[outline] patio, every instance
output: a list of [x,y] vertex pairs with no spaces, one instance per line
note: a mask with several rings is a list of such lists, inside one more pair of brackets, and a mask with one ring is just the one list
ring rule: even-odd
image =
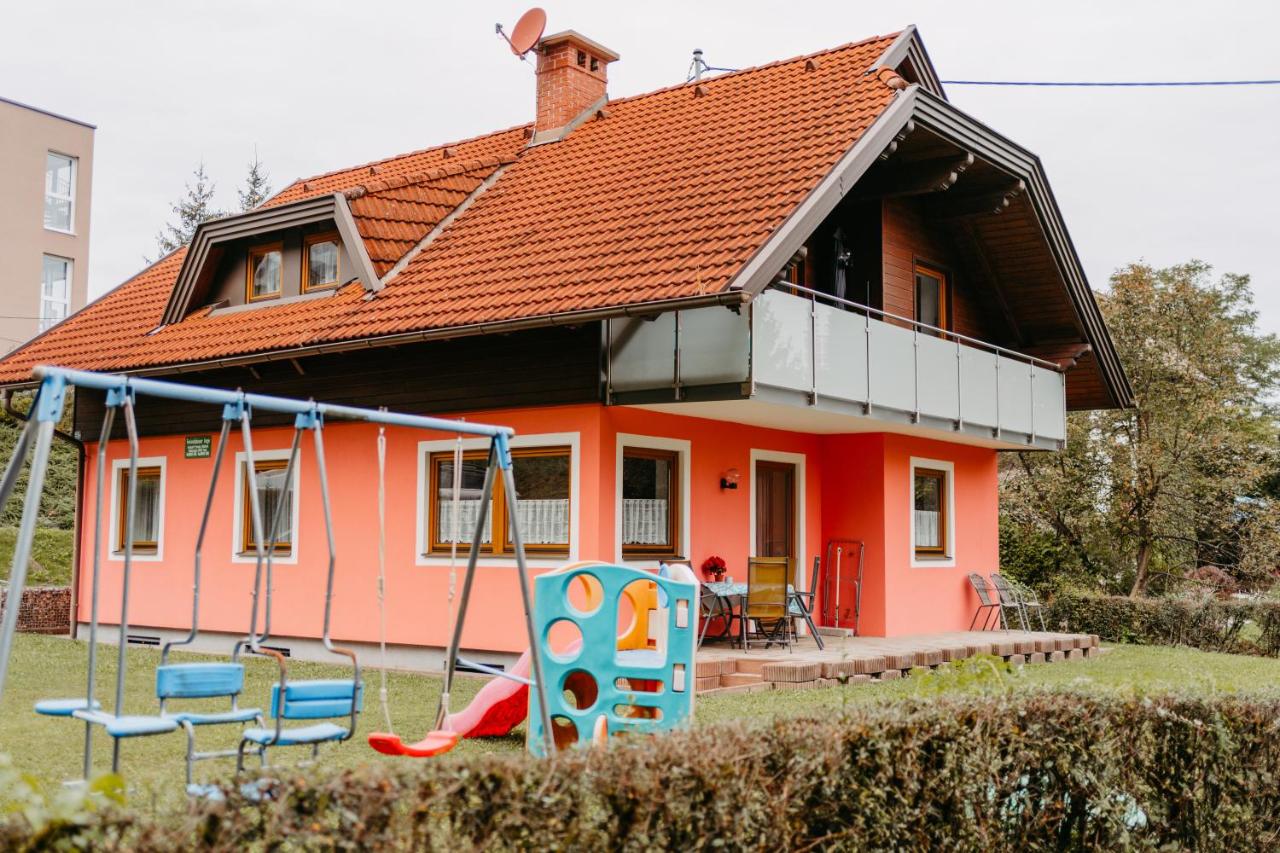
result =
[[1079,660],[1096,656],[1102,652],[1096,635],[1008,630],[990,631],[960,631],[887,638],[823,635],[825,648],[819,650],[812,637],[800,636],[790,652],[783,648],[754,649],[748,652],[726,643],[705,643],[697,654],[696,672],[698,693],[705,695],[775,689],[800,689],[835,685],[841,677],[857,683],[899,678],[915,667],[933,667],[984,654],[995,655],[1017,665]]

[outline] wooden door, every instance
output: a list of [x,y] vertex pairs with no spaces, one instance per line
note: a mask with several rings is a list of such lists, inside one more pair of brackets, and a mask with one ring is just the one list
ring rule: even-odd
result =
[[795,491],[796,473],[795,464],[771,461],[758,460],[755,465],[756,534],[755,555],[761,557],[789,557],[790,571],[789,581],[794,583],[795,561]]

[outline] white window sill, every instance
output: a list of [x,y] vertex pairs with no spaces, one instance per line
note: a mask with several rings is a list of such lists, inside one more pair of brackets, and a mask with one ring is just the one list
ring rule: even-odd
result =
[[74,237],[77,233],[72,230],[66,230],[44,226],[44,230],[53,233]]
[[[418,555],[414,563],[419,567],[448,568],[451,564],[464,569],[468,560],[468,552],[460,550],[455,561],[449,555]],[[532,568],[558,568],[578,560],[573,555],[553,556],[540,556],[526,555],[526,565]],[[478,558],[477,566],[483,568],[517,568],[515,556],[482,554]]]

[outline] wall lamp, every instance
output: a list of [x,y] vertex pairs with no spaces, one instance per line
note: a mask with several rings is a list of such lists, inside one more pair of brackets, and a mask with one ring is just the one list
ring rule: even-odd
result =
[[738,489],[740,475],[737,468],[729,468],[722,476],[720,482],[720,486],[722,490],[734,490]]

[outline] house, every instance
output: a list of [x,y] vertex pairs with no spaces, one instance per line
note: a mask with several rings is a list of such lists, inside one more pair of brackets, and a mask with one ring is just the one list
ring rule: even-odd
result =
[[[571,30],[538,43],[535,121],[516,127],[294,182],[258,210],[204,223],[188,248],[171,254],[0,363],[0,384],[29,386],[32,366],[47,363],[498,423],[513,426],[518,507],[496,500],[464,646],[496,662],[523,647],[521,605],[505,517],[519,515],[535,571],[589,558],[652,566],[663,559],[722,557],[741,581],[750,555],[788,557],[800,585],[833,540],[863,542],[860,632],[886,636],[966,628],[975,606],[965,575],[998,567],[997,455],[1004,450],[1061,450],[1067,411],[1130,405],[1132,395],[1038,158],[950,104],[915,29],[624,99],[605,94],[614,52]],[[319,631],[326,548],[310,450],[292,484],[283,482],[289,423],[256,418],[257,470],[249,474],[234,438],[205,549],[201,628],[208,648],[224,648],[248,626],[253,557],[246,494],[251,479],[269,504],[289,500],[289,529],[278,539],[275,632],[296,656],[308,654]],[[203,437],[217,432],[219,411],[150,399],[139,409],[142,465],[131,625],[138,635],[169,636],[187,626],[194,541],[212,464]],[[447,643],[455,438],[388,431],[388,638],[411,665]],[[376,428],[335,422],[327,430],[339,560],[333,634],[351,645],[377,642]],[[121,574],[123,441],[111,445],[102,600],[111,602]],[[85,478],[92,477],[103,400],[87,392],[75,398],[75,435],[86,443]],[[474,513],[483,466],[479,446],[465,442],[459,513]],[[77,585],[90,582],[94,493],[84,479]],[[848,624],[850,562],[824,592],[823,621]]]
[[84,306],[87,296],[87,282],[94,125],[0,97],[0,254],[6,261],[0,268],[0,352],[8,352]]

